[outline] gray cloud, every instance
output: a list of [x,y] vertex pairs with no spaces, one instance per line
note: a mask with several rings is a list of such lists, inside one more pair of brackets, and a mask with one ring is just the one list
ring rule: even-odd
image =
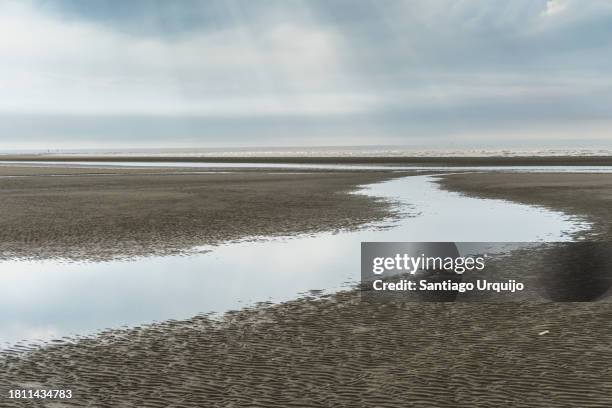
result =
[[399,144],[435,147],[448,142],[458,146],[529,144],[543,146],[590,144],[610,146],[612,117],[612,58],[612,2],[595,0],[513,1],[347,1],[343,0],[279,1],[99,1],[95,3],[68,0],[5,4],[0,23],[0,53],[4,62],[0,65],[0,147],[60,145],[65,146],[170,146]]

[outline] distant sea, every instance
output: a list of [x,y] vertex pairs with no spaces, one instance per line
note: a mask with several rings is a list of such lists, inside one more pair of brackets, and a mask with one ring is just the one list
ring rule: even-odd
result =
[[612,156],[612,149],[592,148],[557,148],[553,149],[543,148],[517,149],[417,149],[399,146],[334,146],[332,147],[255,147],[233,148],[166,148],[102,149],[20,150],[0,150],[0,154],[22,154],[51,155],[131,156],[135,157],[144,156],[149,157],[162,156],[193,157],[328,157],[348,157],[352,156],[363,157],[505,157],[528,156]]

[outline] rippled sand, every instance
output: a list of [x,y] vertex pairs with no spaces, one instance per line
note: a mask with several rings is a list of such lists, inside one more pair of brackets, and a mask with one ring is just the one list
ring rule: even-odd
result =
[[265,172],[261,170],[217,173],[180,169],[103,169],[81,168],[0,166],[0,259],[21,258],[54,258],[97,261],[151,255],[170,255],[187,253],[194,247],[253,237],[284,235],[356,228],[367,222],[384,219],[392,214],[391,204],[365,195],[349,194],[364,184],[385,180],[397,176],[389,172],[314,172],[304,173],[285,171]]
[[[97,338],[48,347],[21,357],[17,353],[0,358],[0,382],[4,396],[8,387],[72,388],[75,398],[64,403],[68,406],[189,407],[234,406],[286,407],[290,406],[470,407],[510,406],[555,407],[563,406],[606,407],[612,405],[612,373],[609,364],[612,348],[609,322],[612,317],[612,305],[605,303],[581,304],[488,304],[398,303],[376,304],[361,302],[357,292],[347,292],[321,299],[304,299],[274,306],[262,306],[227,314],[224,319],[216,320],[203,316],[180,322],[172,321],[145,328],[105,333]],[[29,406],[4,400],[3,406]]]
[[563,211],[569,214],[580,216],[591,221],[593,225],[590,231],[575,238],[602,241],[612,241],[612,174],[606,173],[597,174],[521,173],[484,172],[476,174],[454,174],[440,178],[440,185],[448,190],[460,192],[477,197],[506,199],[531,205],[537,205]]
[[[493,406],[566,407],[612,407],[612,329],[612,303],[402,303],[364,303],[355,290],[321,298],[306,298],[278,305],[263,305],[226,314],[221,320],[202,315],[186,321],[170,321],[147,327],[108,332],[90,339],[72,339],[40,349],[17,348],[0,355],[0,394],[5,396],[10,388],[60,388],[73,390],[74,399],[62,402],[63,406],[190,407],[237,407],[248,406],[271,407],[489,407]],[[598,236],[605,239],[609,217],[603,209],[610,198],[605,179],[590,178],[592,185],[582,179],[564,183],[558,176],[555,180],[538,179],[545,185],[525,185],[529,179],[486,180],[491,196],[501,197],[515,185],[513,199],[586,213],[599,225]],[[40,401],[3,401],[2,406],[44,406]],[[473,185],[472,194],[484,194]]]

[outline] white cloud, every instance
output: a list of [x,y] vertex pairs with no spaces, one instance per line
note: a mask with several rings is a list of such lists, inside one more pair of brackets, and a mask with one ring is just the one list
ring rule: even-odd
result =
[[60,21],[37,13],[31,9],[21,8],[0,14],[0,53],[2,60],[0,67],[0,112],[130,114],[171,114],[230,115],[334,114],[355,112],[371,108],[375,98],[335,86],[342,73],[337,40],[332,32],[288,22],[267,27],[256,33],[233,29],[206,34],[200,33],[176,39],[132,36],[88,23]]
[[565,1],[561,0],[547,0],[545,9],[543,12],[544,15],[549,16],[560,14],[566,11],[568,7],[568,5]]
[[[155,143],[172,140],[228,143],[253,139],[252,144],[265,140],[286,144],[333,138],[335,144],[363,143],[364,129],[378,138],[413,139],[479,130],[495,139],[496,129],[514,121],[527,129],[536,122],[552,129],[564,128],[568,122],[608,120],[612,103],[612,61],[608,56],[612,48],[612,3],[608,0],[573,0],[492,2],[488,0],[468,0],[355,2],[352,7],[341,7],[341,2],[315,1],[271,1],[255,7],[248,1],[223,1],[215,19],[207,15],[169,23],[180,30],[167,32],[163,23],[156,32],[159,14],[153,7],[135,8],[131,14],[110,10],[62,15],[62,1],[49,1],[45,12],[23,2],[0,2],[0,131],[5,134],[26,135],[32,141],[59,136],[69,143],[82,140],[142,140],[157,132]],[[193,11],[188,4],[180,16]]]

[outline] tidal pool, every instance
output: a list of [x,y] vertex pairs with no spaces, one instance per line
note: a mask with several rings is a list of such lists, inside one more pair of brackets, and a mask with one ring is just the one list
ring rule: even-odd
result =
[[367,186],[357,193],[371,195],[395,201],[404,215],[398,220],[368,225],[357,231],[253,240],[197,249],[208,252],[185,256],[139,258],[134,260],[93,263],[75,263],[56,261],[0,261],[0,348],[10,348],[19,343],[38,343],[65,336],[90,335],[105,329],[139,325],[171,319],[185,319],[200,313],[221,312],[246,306],[262,301],[280,302],[292,299],[311,289],[333,292],[359,280],[360,272],[360,245],[362,241],[437,241],[492,242],[569,241],[572,233],[590,228],[586,222],[556,211],[498,200],[473,198],[441,190],[435,182],[435,176],[409,176]]

